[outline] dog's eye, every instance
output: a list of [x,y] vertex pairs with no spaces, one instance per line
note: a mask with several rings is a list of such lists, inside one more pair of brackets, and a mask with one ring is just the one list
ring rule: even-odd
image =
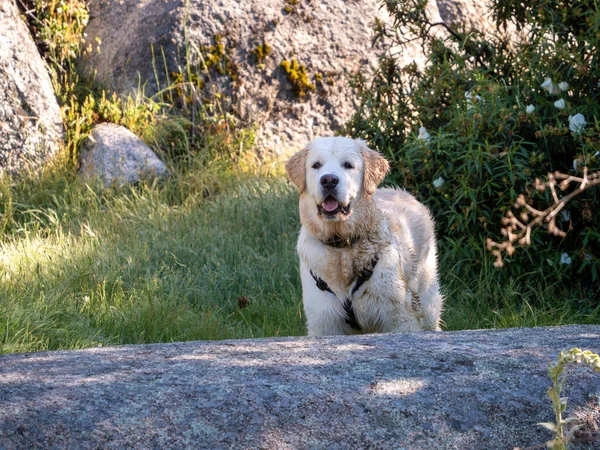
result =
[[347,169],[353,169],[354,167],[351,163],[347,162],[346,161],[343,165],[344,168]]
[[321,163],[319,162],[315,162],[312,166],[313,169],[317,169],[321,168]]

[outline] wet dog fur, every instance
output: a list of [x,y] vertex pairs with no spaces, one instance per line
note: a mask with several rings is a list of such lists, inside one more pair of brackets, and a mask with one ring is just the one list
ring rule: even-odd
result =
[[[440,318],[443,302],[438,279],[436,245],[433,220],[427,208],[406,191],[399,189],[376,189],[388,172],[388,164],[381,154],[368,148],[363,141],[340,137],[317,138],[287,160],[286,167],[289,178],[300,190],[299,204],[301,227],[297,248],[299,256],[304,307],[309,335],[353,334],[359,332],[403,332],[425,330],[440,330]],[[349,321],[348,298],[359,329]],[[359,281],[362,273],[372,270],[372,275],[366,280]],[[329,289],[323,291],[323,283]],[[331,246],[332,239],[338,243]]]

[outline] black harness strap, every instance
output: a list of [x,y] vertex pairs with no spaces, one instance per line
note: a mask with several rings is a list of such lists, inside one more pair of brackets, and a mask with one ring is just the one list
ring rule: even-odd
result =
[[329,287],[325,281],[318,277],[311,271],[310,272],[311,275],[315,281],[318,288],[323,291],[329,292],[335,295],[331,289]]
[[371,262],[369,266],[365,267],[360,271],[355,285],[352,291],[352,295],[367,281],[371,278],[375,267],[379,259],[376,255]]
[[[346,313],[346,323],[353,329],[357,331],[361,331],[361,327],[357,320],[352,304],[352,300],[351,296],[355,294],[362,285],[370,279],[377,264],[379,259],[376,255],[369,265],[361,270],[358,275],[350,297],[347,297],[344,302],[343,307]],[[324,280],[318,277],[311,271],[309,272],[315,281],[318,288],[323,291],[329,292],[335,295]]]
[[361,331],[362,329],[356,318],[354,310],[352,305],[352,301],[350,297],[347,297],[344,302],[343,306],[346,313],[346,317],[345,321],[352,329],[357,331]]

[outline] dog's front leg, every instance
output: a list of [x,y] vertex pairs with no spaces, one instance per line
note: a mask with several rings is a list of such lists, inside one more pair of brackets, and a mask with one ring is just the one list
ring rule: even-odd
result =
[[301,279],[302,283],[304,311],[306,316],[308,336],[327,335],[339,335],[348,334],[345,318],[345,313],[342,303],[333,293],[319,289],[309,270],[301,263]]

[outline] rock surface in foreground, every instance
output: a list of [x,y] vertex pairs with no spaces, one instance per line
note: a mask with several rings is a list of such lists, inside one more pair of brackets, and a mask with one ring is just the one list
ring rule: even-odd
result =
[[16,172],[22,169],[37,169],[56,153],[60,147],[63,137],[63,126],[59,107],[53,91],[52,84],[43,61],[14,0],[1,0],[0,5],[0,172]]
[[[304,448],[509,449],[544,443],[551,435],[534,424],[552,420],[551,406],[545,394],[548,387],[547,366],[561,350],[576,347],[600,351],[600,326],[573,326],[557,328],[519,329],[432,333],[370,335],[347,337],[267,339],[130,346],[73,351],[0,356],[0,448]],[[568,416],[575,414],[591,423],[599,419],[600,376],[586,369],[570,367],[566,393],[569,398]],[[593,448],[593,444],[578,444],[572,448]]]

